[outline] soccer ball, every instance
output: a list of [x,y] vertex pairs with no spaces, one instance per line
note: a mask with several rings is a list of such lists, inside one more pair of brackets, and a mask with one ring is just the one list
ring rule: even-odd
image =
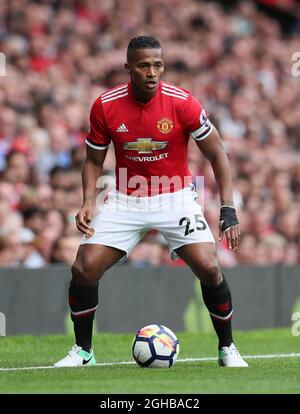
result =
[[175,362],[179,353],[179,342],[175,334],[168,328],[162,325],[157,324],[153,324],[141,328],[137,333],[133,341],[132,350],[133,356],[135,360],[140,367],[159,368],[170,368]]

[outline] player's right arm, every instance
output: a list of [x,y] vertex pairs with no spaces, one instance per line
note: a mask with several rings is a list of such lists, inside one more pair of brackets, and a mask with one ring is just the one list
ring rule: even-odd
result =
[[83,165],[82,172],[83,205],[76,216],[76,223],[78,230],[90,237],[93,235],[94,231],[89,225],[92,217],[95,203],[96,193],[96,185],[98,178],[102,175],[103,171],[103,165],[107,152],[107,148],[104,150],[96,150],[86,145],[86,158]]
[[83,165],[82,172],[83,205],[76,216],[76,224],[79,231],[80,231],[89,237],[93,235],[94,231],[90,226],[90,222],[92,217],[95,204],[96,192],[96,184],[99,177],[102,176],[103,170],[103,166],[110,140],[105,127],[105,123],[102,105],[99,97],[94,103],[91,109],[90,116],[90,130],[86,140],[86,158]]

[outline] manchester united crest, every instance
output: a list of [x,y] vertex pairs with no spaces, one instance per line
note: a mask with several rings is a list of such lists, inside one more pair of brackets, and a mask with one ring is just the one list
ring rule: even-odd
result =
[[164,118],[157,122],[157,127],[161,133],[165,134],[170,133],[173,127],[173,121],[167,118]]

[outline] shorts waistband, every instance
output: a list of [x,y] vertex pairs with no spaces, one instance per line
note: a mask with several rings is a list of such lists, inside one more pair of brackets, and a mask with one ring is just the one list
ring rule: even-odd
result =
[[145,200],[151,200],[156,201],[154,200],[168,199],[183,194],[187,192],[189,193],[196,190],[194,184],[189,184],[189,186],[175,192],[164,193],[153,196],[147,197],[148,196],[142,197],[137,197],[125,194],[116,190],[109,192],[108,195],[109,199],[112,198],[117,198],[121,200],[130,200],[134,201]]
[[182,209],[184,205],[189,204],[195,199],[196,195],[194,184],[193,186],[189,185],[189,186],[182,189],[178,191],[171,193],[165,193],[150,197],[136,197],[132,196],[116,191],[116,190],[108,193],[107,204],[109,205],[111,204],[118,207],[131,210],[159,210]]

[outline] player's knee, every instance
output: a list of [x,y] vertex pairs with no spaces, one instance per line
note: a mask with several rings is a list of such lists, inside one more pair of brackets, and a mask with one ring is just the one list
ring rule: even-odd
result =
[[93,263],[89,263],[89,262],[85,260],[84,262],[76,260],[72,266],[71,270],[72,272],[73,279],[74,279],[80,284],[86,284],[93,283],[98,280],[101,276],[101,272],[95,272],[95,266],[93,266]]
[[208,287],[216,287],[221,283],[222,279],[222,275],[219,267],[217,263],[208,261],[208,262],[202,264],[202,268],[199,277],[201,281],[202,284]]

